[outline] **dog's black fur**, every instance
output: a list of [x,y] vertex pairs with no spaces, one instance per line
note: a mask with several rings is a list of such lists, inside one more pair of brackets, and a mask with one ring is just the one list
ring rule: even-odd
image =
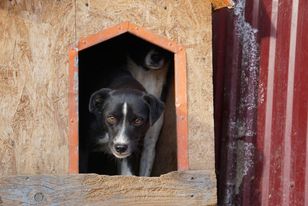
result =
[[[91,147],[90,149],[103,152],[114,157],[119,164],[118,174],[124,174],[121,171],[121,165],[123,160],[127,161],[132,174],[138,174],[140,153],[144,137],[149,127],[153,125],[163,112],[164,104],[154,96],[150,94],[148,94],[140,83],[134,79],[128,71],[118,70],[110,76],[110,82],[108,86],[97,91],[92,94],[89,103],[89,110],[95,117],[92,121],[91,137],[92,141]],[[127,139],[127,144],[118,144],[116,139],[119,138],[119,135],[123,134]],[[126,115],[123,114],[124,103],[126,106]],[[123,129],[124,132],[120,134]]]

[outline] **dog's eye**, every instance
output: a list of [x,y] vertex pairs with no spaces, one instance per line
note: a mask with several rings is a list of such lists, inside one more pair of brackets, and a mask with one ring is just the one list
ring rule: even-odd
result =
[[106,120],[109,124],[113,125],[117,123],[117,118],[115,116],[109,115],[111,116],[107,116]]
[[143,125],[144,121],[142,118],[136,118],[133,122],[134,126],[139,126]]

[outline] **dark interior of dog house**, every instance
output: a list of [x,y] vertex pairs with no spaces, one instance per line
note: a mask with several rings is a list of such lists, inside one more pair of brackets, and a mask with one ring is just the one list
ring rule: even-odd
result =
[[[116,175],[116,162],[115,158],[105,153],[89,150],[89,129],[90,131],[89,119],[92,114],[89,111],[89,100],[92,93],[102,88],[106,87],[112,73],[118,69],[126,68],[128,52],[135,62],[140,62],[145,57],[145,53],[151,48],[156,46],[129,33],[125,33],[78,52],[78,75],[79,82],[78,86],[79,94],[78,98],[79,136],[79,173],[94,173],[112,175]],[[165,104],[165,110],[164,123],[156,147],[156,155],[151,176],[156,176],[177,170],[176,116],[175,111],[174,71],[174,54],[159,47],[165,54],[169,60],[167,76],[167,81],[163,89],[161,98]]]

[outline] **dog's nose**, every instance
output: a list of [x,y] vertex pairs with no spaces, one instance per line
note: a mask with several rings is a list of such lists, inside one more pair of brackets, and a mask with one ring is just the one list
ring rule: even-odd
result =
[[155,62],[159,62],[162,58],[162,56],[158,53],[153,53],[151,56],[151,60]]
[[127,151],[128,147],[128,145],[124,144],[115,144],[115,150],[119,153],[123,153]]

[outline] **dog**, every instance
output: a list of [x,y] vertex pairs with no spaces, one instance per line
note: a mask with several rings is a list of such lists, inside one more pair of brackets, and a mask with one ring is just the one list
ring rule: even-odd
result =
[[[168,70],[170,65],[171,58],[171,54],[160,48],[152,45],[150,46],[135,48],[132,49],[140,51],[137,53],[133,51],[128,52],[127,59],[127,69],[138,82],[140,82],[147,92],[153,95],[158,99],[163,100],[167,89]],[[150,176],[152,171],[153,165],[155,158],[156,151],[155,150],[156,144],[158,140],[164,119],[164,112],[162,112],[160,116],[153,126],[149,128],[144,139],[144,146],[141,157],[140,164],[139,176]]]
[[153,95],[148,93],[144,87],[132,76],[130,72],[122,70],[118,70],[112,75],[110,83],[105,87],[93,93],[90,98],[89,105],[89,111],[96,117],[92,124],[92,139],[95,143],[95,150],[103,152],[115,157],[118,166],[117,169],[119,175],[138,175],[139,165],[134,165],[135,161],[138,164],[140,157],[140,147],[142,151],[141,158],[147,146],[144,149],[144,139],[151,129],[161,117],[164,110],[164,103],[159,99]]

